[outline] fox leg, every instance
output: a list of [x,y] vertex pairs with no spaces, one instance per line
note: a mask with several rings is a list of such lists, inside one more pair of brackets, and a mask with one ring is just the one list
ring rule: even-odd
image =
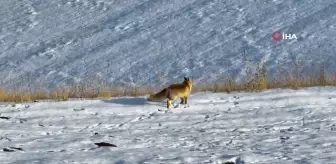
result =
[[187,101],[188,97],[184,97],[184,104],[187,104]]
[[181,101],[180,104],[184,104],[185,100],[184,97],[181,97]]
[[173,100],[169,99],[167,101],[167,107],[169,110],[172,106],[172,101]]

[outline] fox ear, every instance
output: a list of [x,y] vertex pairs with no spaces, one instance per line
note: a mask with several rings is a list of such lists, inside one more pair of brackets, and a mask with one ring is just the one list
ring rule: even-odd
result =
[[188,78],[184,77],[184,80],[188,80]]

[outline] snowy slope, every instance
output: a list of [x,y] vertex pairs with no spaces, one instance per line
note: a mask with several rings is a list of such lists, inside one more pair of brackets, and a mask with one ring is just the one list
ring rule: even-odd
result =
[[[181,76],[190,76],[197,82],[204,80],[212,81],[232,73],[239,79],[244,71],[244,63],[241,55],[246,49],[247,59],[254,66],[263,61],[267,61],[270,69],[274,69],[277,63],[281,65],[290,65],[292,60],[299,61],[305,66],[311,66],[312,62],[316,64],[325,63],[327,68],[331,69],[335,68],[336,53],[336,2],[332,0],[271,0],[267,1],[247,0],[189,0],[185,1],[177,0],[83,0],[54,0],[50,1],[32,0],[0,0],[0,86],[13,86],[20,83],[40,83],[51,86],[58,84],[86,79],[94,79],[109,80],[116,83],[127,83],[131,82],[138,84],[179,81]],[[278,30],[288,33],[297,35],[298,40],[285,40],[278,42],[271,39],[272,33]]]
[[[336,88],[325,87],[296,90],[272,90],[259,93],[236,93],[228,94],[198,93],[190,97],[189,107],[174,108],[172,112],[158,111],[165,109],[165,103],[146,102],[144,98],[118,98],[107,100],[75,100],[64,102],[42,102],[26,104],[6,105],[1,105],[0,110],[1,115],[0,124],[0,149],[14,150],[14,152],[0,151],[0,163],[23,164],[30,163],[81,163],[99,164],[122,163],[150,163],[154,164],[163,163],[218,163],[226,161],[234,161],[238,164],[248,163],[269,164],[282,164],[303,163],[330,164],[336,161]],[[118,147],[98,147],[93,143],[104,142],[113,144]],[[17,150],[13,148],[22,148],[22,150]]]

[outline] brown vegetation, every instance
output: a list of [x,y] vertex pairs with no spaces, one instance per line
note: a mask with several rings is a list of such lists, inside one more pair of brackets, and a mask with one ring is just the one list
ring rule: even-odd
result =
[[[207,83],[202,83],[194,84],[192,93],[205,91],[216,92],[222,92],[245,91],[253,92],[276,88],[290,88],[295,89],[304,87],[323,86],[336,86],[336,74],[327,74],[323,66],[309,69],[309,75],[303,75],[303,68],[301,63],[294,62],[294,68],[292,72],[278,72],[271,77],[268,75],[266,62],[259,64],[258,68],[253,72],[257,73],[251,73],[252,71],[246,69],[245,77],[246,79],[242,82],[236,82],[233,77],[228,76],[224,79],[211,84]],[[0,101],[5,102],[26,102],[38,100],[48,99],[60,101],[65,101],[71,98],[105,98],[127,96],[141,96],[153,93],[163,88],[164,86],[155,87],[141,86],[120,86],[108,85],[101,83],[94,83],[93,80],[87,80],[87,83],[78,83],[67,86],[66,87],[56,88],[52,90],[40,89],[31,89],[33,88],[30,83],[27,84],[29,89],[16,89],[9,90],[0,88]],[[245,52],[243,58],[245,65],[248,61]],[[280,67],[275,70],[279,71]],[[159,78],[163,78],[160,75]]]
[[[331,75],[333,74],[326,75],[322,67],[316,74],[312,74],[308,76],[295,76],[288,74],[284,74],[268,80],[267,75],[266,66],[262,65],[252,77],[247,81],[243,83],[238,83],[234,81],[232,77],[229,77],[224,80],[221,80],[213,84],[204,84],[200,83],[195,85],[193,88],[193,92],[201,92],[203,91],[220,92],[247,91],[253,92],[276,88],[290,88],[295,89],[304,87],[323,86],[336,86],[336,75]],[[45,89],[25,90],[14,90],[10,91],[5,89],[0,89],[0,101],[5,102],[27,102],[37,100],[50,99],[60,101],[65,101],[71,98],[105,98],[127,96],[131,96],[133,97],[146,95],[154,92],[156,88],[147,87],[143,86],[139,87],[129,86],[118,87],[110,86],[96,86],[77,83],[79,84],[74,84],[67,87],[57,88],[49,91]]]

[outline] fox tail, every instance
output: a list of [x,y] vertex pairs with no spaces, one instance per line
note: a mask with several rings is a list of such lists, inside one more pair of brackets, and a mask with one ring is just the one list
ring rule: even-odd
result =
[[162,101],[166,99],[167,99],[168,95],[170,91],[169,89],[165,88],[159,92],[155,94],[151,94],[147,99],[149,101],[153,101],[157,102]]

